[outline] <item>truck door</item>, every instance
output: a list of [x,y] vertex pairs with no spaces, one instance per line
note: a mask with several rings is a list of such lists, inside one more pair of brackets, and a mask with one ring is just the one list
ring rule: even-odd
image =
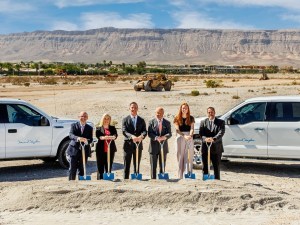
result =
[[244,156],[263,157],[267,157],[267,146],[268,134],[267,132],[268,122],[265,121],[265,116],[266,102],[256,102],[254,103],[250,103],[242,106],[231,114],[229,120],[230,124],[226,126],[225,134],[223,138],[224,151],[224,155],[233,156]]
[[4,109],[5,105],[1,104],[0,105],[0,159],[4,159],[5,157],[5,123],[4,125],[5,119],[5,111]]
[[300,102],[272,102],[268,108],[269,110],[269,114],[268,139],[268,153],[269,157],[278,158],[287,158],[300,159]]
[[6,128],[6,158],[38,157],[41,156],[49,156],[51,151],[52,135],[52,128],[50,125],[49,120],[42,115],[37,112],[29,107],[25,105],[19,104],[7,104],[6,107],[8,118],[8,122],[5,124]]

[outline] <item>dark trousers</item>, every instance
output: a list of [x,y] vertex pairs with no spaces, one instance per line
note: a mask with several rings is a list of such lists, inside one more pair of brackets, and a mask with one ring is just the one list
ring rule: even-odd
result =
[[156,173],[157,169],[157,161],[159,161],[160,174],[161,172],[162,174],[165,170],[166,164],[166,160],[167,154],[164,153],[164,171],[161,169],[163,168],[162,165],[162,159],[160,153],[158,154],[151,154],[150,152],[150,157],[151,173],[151,179],[156,179],[157,171]]
[[103,151],[96,151],[96,158],[97,162],[98,174],[97,179],[103,179],[103,173],[111,173],[114,157],[115,153],[114,151],[110,151],[110,170],[108,171],[107,153]]
[[[220,179],[220,168],[221,158],[222,154],[220,153],[210,153],[210,156],[214,171],[215,179],[221,180]],[[202,154],[203,170],[203,174],[208,174],[208,157],[207,159],[208,154],[207,149],[203,150],[202,149]]]
[[[80,151],[78,151],[76,155],[72,156],[68,155],[67,158],[69,162],[69,180],[74,180],[76,179],[77,171],[79,176],[83,176],[84,174],[83,164],[82,157],[82,152]],[[88,156],[86,152],[86,154],[86,164],[87,162],[87,158]]]
[[136,149],[132,150],[133,149],[126,149],[128,150],[124,151],[124,179],[129,179],[130,170],[131,160],[133,156],[134,173],[139,173],[141,157],[142,157],[142,151],[140,148],[139,152],[138,165],[136,165]]

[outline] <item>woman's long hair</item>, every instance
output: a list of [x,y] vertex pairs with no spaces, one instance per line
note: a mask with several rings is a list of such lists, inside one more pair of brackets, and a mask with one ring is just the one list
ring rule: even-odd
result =
[[183,125],[182,109],[182,106],[187,106],[188,109],[186,115],[186,119],[185,124],[187,125],[191,125],[190,113],[190,109],[188,104],[186,103],[182,103],[180,106],[178,114],[175,116],[174,121],[173,123],[177,123],[179,126]]
[[105,117],[109,117],[110,121],[110,125],[111,123],[111,116],[109,114],[105,113],[105,115],[104,113],[99,122],[96,126],[100,127],[103,126],[104,120]]

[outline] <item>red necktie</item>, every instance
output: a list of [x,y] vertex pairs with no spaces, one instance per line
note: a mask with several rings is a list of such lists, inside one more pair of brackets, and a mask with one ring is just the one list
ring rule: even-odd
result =
[[159,127],[158,125],[159,131],[160,136],[161,135],[162,129],[162,120],[159,120]]

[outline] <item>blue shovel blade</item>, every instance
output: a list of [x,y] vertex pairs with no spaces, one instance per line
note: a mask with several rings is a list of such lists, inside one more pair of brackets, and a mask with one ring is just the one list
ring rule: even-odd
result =
[[89,175],[85,176],[79,176],[79,180],[91,180],[91,176]]
[[168,173],[162,173],[158,174],[158,176],[159,179],[168,180],[169,178],[169,177]]
[[103,179],[106,180],[114,180],[114,173],[103,173]]
[[142,180],[142,174],[136,173],[132,174],[131,175],[131,179],[134,180],[134,179],[138,180]]
[[196,177],[194,173],[188,173],[184,175],[185,179],[196,179]]
[[212,174],[205,174],[204,173],[203,178],[204,181],[209,180],[214,180],[215,178],[216,177]]

